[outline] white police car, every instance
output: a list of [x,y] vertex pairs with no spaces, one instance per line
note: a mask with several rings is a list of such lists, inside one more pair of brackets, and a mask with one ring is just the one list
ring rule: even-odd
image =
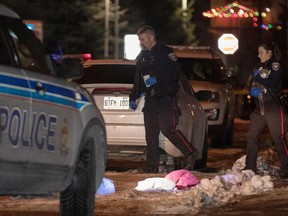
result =
[[0,133],[0,195],[39,194],[49,194],[53,192],[60,192],[60,210],[62,215],[94,215],[94,205],[95,193],[102,180],[106,164],[106,134],[104,122],[102,116],[89,93],[76,84],[66,79],[82,75],[83,68],[79,61],[74,59],[65,59],[61,65],[52,62],[50,56],[46,54],[41,43],[35,36],[33,32],[26,27],[17,14],[8,8],[0,4]]

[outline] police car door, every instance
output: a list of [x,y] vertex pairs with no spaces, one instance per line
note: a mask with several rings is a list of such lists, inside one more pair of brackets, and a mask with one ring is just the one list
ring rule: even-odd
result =
[[36,177],[44,181],[61,181],[66,170],[68,172],[68,167],[71,163],[69,157],[74,154],[73,142],[74,141],[71,137],[75,131],[73,131],[75,123],[74,116],[77,110],[73,108],[73,100],[71,103],[70,99],[75,97],[72,87],[69,87],[69,82],[56,76],[53,69],[50,58],[46,55],[40,42],[30,30],[21,26],[15,25],[10,27],[14,35],[13,39],[18,55],[18,60],[23,72],[25,75],[31,90],[31,110],[29,113],[30,121],[30,125],[22,125],[29,132],[27,135],[27,141],[25,145],[25,159],[29,161],[29,165],[26,171],[26,178],[37,179],[33,173],[42,173]]
[[[31,94],[29,90],[29,84],[20,68],[17,67],[14,60],[13,47],[11,43],[9,43],[9,33],[7,29],[7,25],[6,19],[1,17],[0,22],[0,171],[1,169],[0,177],[1,191],[3,187],[8,191],[18,187],[24,178],[25,166],[25,150],[23,155],[21,150],[25,149],[29,141],[25,140],[29,137],[29,131],[26,129],[30,128],[29,114],[31,111]],[[2,179],[9,179],[10,176],[10,181],[5,182],[1,182]],[[4,178],[1,178],[2,174]]]

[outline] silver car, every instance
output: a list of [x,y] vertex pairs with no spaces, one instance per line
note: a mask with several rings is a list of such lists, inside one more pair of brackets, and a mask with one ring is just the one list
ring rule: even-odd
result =
[[174,50],[179,60],[182,64],[182,68],[185,75],[191,84],[196,93],[197,94],[205,92],[210,92],[210,97],[197,97],[200,101],[208,117],[208,132],[210,145],[217,147],[221,147],[228,146],[233,144],[234,124],[235,97],[232,85],[229,79],[230,73],[226,68],[218,53],[207,47],[171,46]]
[[106,166],[106,132],[103,118],[90,94],[80,86],[68,80],[80,76],[83,68],[79,60],[71,59],[64,59],[61,65],[57,65],[45,52],[41,43],[30,29],[22,22],[17,14],[8,8],[0,4],[0,47],[1,51],[0,58],[0,195],[48,195],[60,193],[60,209],[61,215],[86,215],[90,216],[94,215],[95,193],[103,178]]
[[[92,94],[104,118],[107,132],[108,155],[145,154],[146,145],[144,124],[142,110],[144,103],[144,96],[137,100],[138,108],[134,111],[129,108],[129,95],[133,85],[134,75],[136,71],[136,62],[127,60],[107,60],[88,60],[84,65],[84,76],[75,82],[80,84]],[[202,107],[197,99],[189,83],[183,74],[181,74],[180,81],[180,88],[178,95],[179,106],[181,107],[181,114],[179,128],[194,145],[200,153],[195,165],[195,167],[202,167],[206,166],[207,154],[206,136],[207,132],[207,117]],[[160,147],[169,157],[176,158],[182,156],[181,152],[166,138],[160,133]]]

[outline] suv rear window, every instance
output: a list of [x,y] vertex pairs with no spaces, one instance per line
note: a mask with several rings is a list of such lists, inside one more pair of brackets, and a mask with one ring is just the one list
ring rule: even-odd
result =
[[136,70],[135,65],[95,65],[85,68],[84,69],[84,74],[82,78],[76,81],[80,84],[103,83],[110,83],[133,84],[134,78],[134,77]]
[[220,62],[216,59],[204,59],[190,58],[186,58],[178,57],[179,61],[181,62],[183,71],[185,75],[189,80],[210,81],[214,83],[220,83],[227,80],[223,73],[223,68]]

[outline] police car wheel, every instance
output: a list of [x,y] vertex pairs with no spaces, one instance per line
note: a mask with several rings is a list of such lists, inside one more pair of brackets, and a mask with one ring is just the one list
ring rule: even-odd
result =
[[[75,172],[71,183],[66,190],[60,193],[60,207],[61,215],[90,216],[94,215],[94,206],[96,189],[97,189],[101,182],[105,171],[105,165],[106,161],[105,152],[105,133],[103,127],[99,123],[90,123],[84,133],[82,141],[82,147],[78,159],[76,166]],[[96,172],[98,173],[96,176]]]

